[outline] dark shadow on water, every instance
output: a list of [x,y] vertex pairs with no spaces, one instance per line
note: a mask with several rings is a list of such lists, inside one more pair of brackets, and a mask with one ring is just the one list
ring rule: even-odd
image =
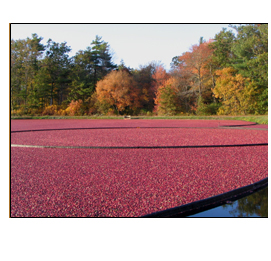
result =
[[268,187],[265,188],[250,195],[242,198],[231,203],[220,206],[209,210],[198,213],[187,217],[268,217]]

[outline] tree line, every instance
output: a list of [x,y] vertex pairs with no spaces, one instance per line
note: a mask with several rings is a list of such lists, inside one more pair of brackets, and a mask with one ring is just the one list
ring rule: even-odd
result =
[[213,115],[217,114],[226,115],[266,114],[268,110],[268,24],[245,24],[247,25],[231,26],[232,30],[222,29],[214,38],[207,41],[202,38],[187,51],[172,58],[171,69],[167,72],[162,64],[158,62],[151,62],[146,65],[141,65],[138,69],[128,68],[122,60],[119,65],[114,64],[109,44],[97,36],[85,50],[80,50],[73,57],[69,57],[70,47],[65,43],[57,43],[49,39],[46,45],[40,44],[43,38],[34,33],[31,38],[20,40],[11,39],[11,73],[10,77],[11,109],[11,115],[126,115],[177,115],[186,114]]

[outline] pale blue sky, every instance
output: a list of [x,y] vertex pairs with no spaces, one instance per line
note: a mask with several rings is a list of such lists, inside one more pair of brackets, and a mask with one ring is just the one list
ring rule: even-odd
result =
[[95,38],[96,35],[101,36],[104,41],[108,42],[114,54],[113,57],[115,63],[119,64],[122,58],[126,66],[133,68],[137,68],[141,65],[145,65],[152,61],[160,61],[164,64],[166,69],[169,69],[172,58],[177,55],[181,55],[183,52],[188,51],[191,45],[197,44],[201,36],[207,40],[214,37],[223,27],[228,28],[228,24],[11,24],[11,38],[15,40],[20,39],[25,39],[35,33],[44,38],[42,43],[46,43],[49,38],[56,42],[60,43],[66,41],[68,46],[72,48],[69,56],[73,56],[77,51],[86,49]]

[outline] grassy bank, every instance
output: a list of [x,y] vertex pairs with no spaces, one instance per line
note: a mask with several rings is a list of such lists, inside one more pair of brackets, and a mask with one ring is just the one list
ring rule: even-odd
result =
[[[250,115],[246,116],[132,116],[132,119],[198,119],[219,120],[242,120],[246,121],[255,122],[259,124],[268,124],[268,115],[258,115],[260,116],[253,115]],[[27,116],[12,116],[11,119],[123,119],[123,116],[29,116],[25,115]]]

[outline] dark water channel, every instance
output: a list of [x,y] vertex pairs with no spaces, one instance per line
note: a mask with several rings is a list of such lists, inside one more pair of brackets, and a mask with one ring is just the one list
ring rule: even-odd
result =
[[205,211],[189,216],[190,217],[268,217],[268,187],[258,191],[248,196],[242,198],[231,203],[220,206],[209,210]]

